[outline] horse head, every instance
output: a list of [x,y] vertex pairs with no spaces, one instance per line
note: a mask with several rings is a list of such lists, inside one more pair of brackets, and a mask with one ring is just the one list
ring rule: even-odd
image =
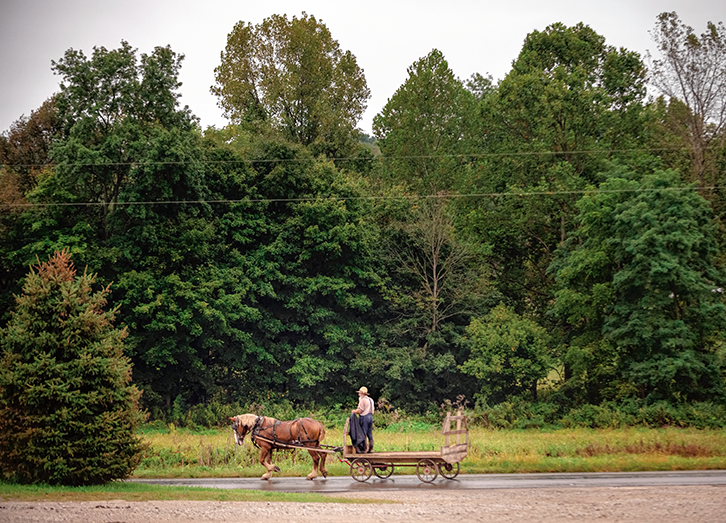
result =
[[257,416],[253,414],[244,414],[229,418],[232,422],[231,428],[232,428],[234,434],[236,445],[242,445],[244,439],[247,433],[251,432],[257,419]]

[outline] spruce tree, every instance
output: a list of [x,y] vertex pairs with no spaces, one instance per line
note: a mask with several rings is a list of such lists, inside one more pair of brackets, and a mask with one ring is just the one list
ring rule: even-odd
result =
[[67,251],[55,253],[48,262],[32,267],[25,280],[22,294],[16,297],[16,307],[7,326],[0,330],[0,348],[3,352],[0,367],[0,473],[3,478],[25,483],[39,483],[73,485],[99,484],[128,476],[139,462],[142,444],[135,431],[143,417],[137,405],[141,393],[131,382],[131,364],[123,354],[123,341],[128,332],[113,326],[115,310],[105,311],[109,287],[93,292],[94,276],[86,272],[78,276]]

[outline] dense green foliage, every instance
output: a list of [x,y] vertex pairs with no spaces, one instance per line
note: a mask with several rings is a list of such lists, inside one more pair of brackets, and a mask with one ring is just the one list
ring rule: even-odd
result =
[[677,174],[657,171],[639,181],[614,176],[601,185],[602,192],[583,197],[579,202],[578,229],[563,248],[563,262],[555,264],[560,288],[557,292],[554,311],[566,320],[568,335],[572,337],[564,361],[572,366],[573,383],[581,380],[589,394],[588,400],[635,398],[673,401],[724,400],[723,359],[717,352],[721,346],[720,335],[724,327],[723,276],[714,266],[716,248],[714,227],[706,201],[692,189],[679,190]]
[[[226,128],[201,131],[190,109],[178,106],[181,57],[166,46],[140,56],[126,41],[117,49],[96,48],[90,57],[71,49],[52,66],[62,79],[60,92],[29,118],[21,118],[0,140],[0,305],[0,327],[12,320],[7,312],[27,266],[64,248],[114,290],[108,295],[129,335],[124,345],[144,407],[157,419],[190,424],[216,424],[230,408],[274,411],[282,417],[320,408],[344,412],[358,387],[366,384],[384,411],[431,412],[459,397],[474,402],[494,426],[618,418],[618,407],[636,424],[665,409],[680,421],[723,417],[726,352],[724,341],[724,208],[712,190],[685,182],[721,184],[724,173],[724,129],[676,92],[654,101],[646,100],[647,78],[662,86],[668,60],[655,62],[651,77],[638,53],[614,48],[588,26],[556,23],[528,35],[509,73],[499,82],[478,74],[466,82],[458,79],[441,52],[435,49],[410,65],[406,80],[374,119],[375,141],[355,128],[371,93],[351,51],[343,52],[322,21],[304,13],[301,18],[273,15],[257,25],[240,21],[229,35],[212,89],[231,122]],[[658,51],[683,48],[680,37],[696,38],[673,14],[659,17]],[[707,179],[694,174],[695,151],[682,145],[708,137]],[[721,49],[721,24],[698,41],[715,53]]]
[[28,274],[9,323],[0,333],[0,347],[3,355],[0,364],[0,472],[4,478],[26,483],[77,485],[97,484],[128,476],[140,460],[141,444],[135,433],[143,417],[137,405],[141,392],[131,383],[131,363],[123,353],[126,330],[112,327],[115,311],[104,311],[109,292],[108,288],[93,292],[95,278],[87,273],[77,277],[67,252],[57,253],[47,262],[41,263]]
[[221,56],[221,63],[215,70],[216,83],[211,90],[219,99],[219,105],[233,121],[262,132],[274,131],[287,140],[340,156],[349,147],[357,122],[365,109],[370,95],[363,72],[358,66],[354,55],[349,51],[342,51],[326,26],[314,17],[303,13],[302,18],[273,15],[254,27],[251,23],[239,22],[228,36],[227,45]]
[[500,403],[508,398],[521,396],[528,390],[532,391],[533,400],[537,400],[537,383],[546,377],[553,363],[548,351],[549,339],[543,328],[531,320],[521,317],[501,303],[483,318],[473,320],[467,329],[471,350],[470,358],[462,366],[462,371],[475,376],[481,383],[480,397],[485,402]]
[[408,78],[390,99],[379,115],[374,118],[373,129],[382,153],[390,158],[385,164],[385,175],[394,182],[405,183],[415,192],[425,195],[434,195],[443,191],[452,191],[462,177],[462,170],[470,160],[469,154],[479,151],[477,139],[482,140],[479,131],[475,96],[457,79],[441,52],[435,49],[425,57],[415,62],[408,70]]

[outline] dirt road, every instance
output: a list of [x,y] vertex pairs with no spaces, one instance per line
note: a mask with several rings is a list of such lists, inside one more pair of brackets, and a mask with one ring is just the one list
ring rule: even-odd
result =
[[566,488],[471,490],[450,492],[390,491],[370,493],[335,494],[353,498],[374,498],[395,503],[352,504],[331,504],[212,502],[177,501],[141,502],[112,501],[75,503],[34,503],[0,502],[0,523],[46,522],[119,523],[180,523],[193,521],[211,523],[223,523],[253,521],[293,521],[297,523],[337,523],[343,521],[387,522],[406,521],[441,523],[447,521],[458,523],[480,521],[505,522],[545,522],[580,521],[657,523],[688,522],[726,522],[726,486],[672,486],[664,487]]

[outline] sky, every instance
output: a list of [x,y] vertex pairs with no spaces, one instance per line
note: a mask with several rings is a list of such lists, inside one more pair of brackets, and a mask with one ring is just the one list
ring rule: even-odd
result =
[[181,105],[188,105],[204,127],[223,127],[227,123],[210,90],[227,36],[239,20],[258,24],[275,13],[298,17],[304,11],[325,23],[342,49],[351,51],[364,71],[372,96],[358,128],[371,135],[372,119],[407,78],[407,68],[435,48],[441,50],[455,74],[463,81],[475,73],[490,74],[497,80],[505,76],[518,55],[526,35],[558,21],[569,26],[582,22],[606,38],[606,43],[644,54],[655,49],[649,34],[660,12],[674,11],[699,34],[705,31],[707,21],[726,21],[726,3],[722,0],[422,0],[371,0],[355,2],[336,0],[208,0],[202,1],[174,0],[0,0],[0,132],[4,132],[22,115],[28,115],[59,89],[60,78],[51,71],[51,61],[60,59],[70,47],[91,56],[94,46],[116,49],[124,39],[141,53],[151,53],[156,46],[170,45],[175,52],[185,55],[180,76]]

